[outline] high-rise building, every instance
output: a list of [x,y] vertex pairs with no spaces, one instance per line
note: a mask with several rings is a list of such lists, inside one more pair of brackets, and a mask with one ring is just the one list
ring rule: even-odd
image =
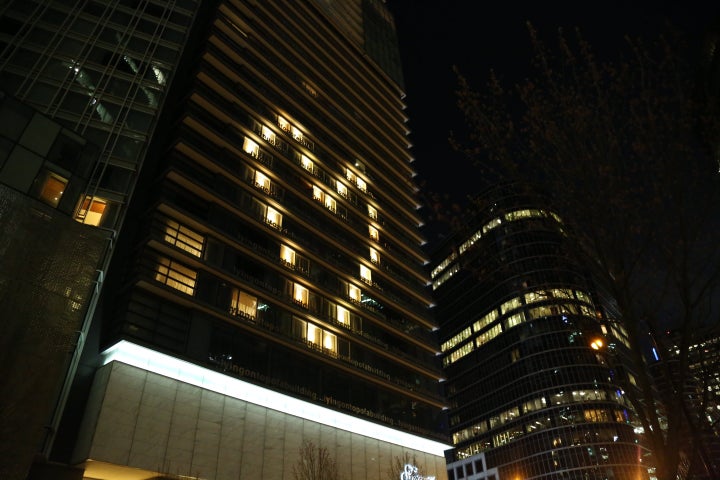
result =
[[568,253],[563,222],[534,192],[516,185],[498,185],[478,195],[476,207],[464,233],[458,233],[438,249],[431,276],[437,303],[443,365],[447,376],[446,384],[453,449],[447,452],[449,479],[586,478],[638,479],[648,475],[641,467],[644,454],[634,430],[632,410],[617,380],[618,360],[602,349],[609,341],[622,340],[622,327],[607,309],[588,275]]
[[23,479],[35,454],[48,455],[62,410],[116,240],[170,81],[173,77],[199,2],[184,0],[169,2],[8,0],[0,3],[0,238],[0,305],[3,320],[2,397],[0,404],[0,478]]
[[[94,218],[98,227],[112,229],[124,218],[98,305],[88,309],[93,318],[83,358],[49,459],[80,468],[86,477],[139,479],[174,475],[192,478],[291,478],[303,440],[327,449],[345,476],[357,479],[392,476],[397,459],[414,458],[420,474],[445,479],[442,378],[427,285],[426,263],[408,142],[402,79],[392,18],[381,0],[266,2],[231,0],[204,3],[118,0],[82,2],[14,2],[4,13],[13,28],[0,71],[6,89],[99,147],[99,160],[84,189],[89,197],[70,216]],[[36,28],[50,33],[31,47],[26,33]],[[173,75],[161,126],[152,128]],[[52,64],[54,75],[36,75]],[[67,43],[72,52],[53,55]],[[112,90],[124,81],[131,89]],[[13,54],[27,50],[40,57]]]

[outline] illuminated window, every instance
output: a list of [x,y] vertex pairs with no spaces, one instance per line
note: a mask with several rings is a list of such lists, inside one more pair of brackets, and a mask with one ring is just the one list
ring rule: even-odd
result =
[[379,241],[379,234],[377,229],[372,226],[369,226],[369,235],[371,239],[375,241]]
[[255,186],[261,189],[267,193],[270,193],[270,189],[271,183],[270,179],[260,171],[255,171]]
[[336,212],[336,201],[333,197],[329,195],[325,195],[324,203],[326,208],[333,212]]
[[203,248],[204,238],[202,235],[184,226],[173,220],[168,219],[165,223],[165,230],[164,241],[181,249],[197,257],[201,257]]
[[355,285],[349,284],[348,287],[348,295],[352,301],[359,303],[361,300],[361,292],[360,288],[356,287]]
[[252,156],[257,158],[259,155],[259,147],[257,143],[247,137],[245,137],[243,145],[243,149],[244,151]]
[[310,344],[321,349],[327,353],[329,352],[335,354],[337,353],[337,337],[333,333],[324,330],[320,327],[314,324],[295,317],[293,320],[295,330],[297,335]]
[[337,321],[345,325],[349,325],[350,323],[350,312],[345,308],[339,305],[337,305],[336,310],[336,317]]
[[167,258],[161,257],[156,266],[155,280],[189,295],[193,295],[198,273],[174,261]]
[[525,318],[524,314],[522,311],[512,315],[505,319],[505,328],[506,330],[511,328],[524,322]]
[[373,248],[370,248],[370,259],[373,263],[377,263],[376,264],[380,262],[380,257],[378,251]]
[[346,178],[353,183],[355,183],[357,178],[354,172],[348,168],[346,168]]
[[491,340],[501,333],[502,329],[500,324],[497,324],[485,332],[477,336],[476,341],[476,346],[479,347],[484,344]]
[[303,134],[301,130],[294,126],[291,126],[291,134],[294,139],[300,143],[303,139]]
[[309,292],[307,288],[299,284],[295,283],[293,289],[293,299],[296,303],[301,305],[306,308],[308,307]]
[[281,228],[282,224],[282,215],[278,211],[273,208],[268,206],[266,212],[265,219],[267,223],[276,228]]
[[338,181],[336,183],[336,189],[339,194],[344,197],[347,197],[347,188],[342,182]]
[[369,205],[367,207],[368,212],[368,216],[373,219],[377,220],[378,216],[377,215],[377,211],[373,206]]
[[359,189],[364,192],[368,191],[367,190],[367,186],[366,182],[362,179],[358,177],[356,179],[356,184]]
[[107,201],[98,197],[85,196],[81,204],[74,217],[77,222],[96,226],[100,225],[107,206]]
[[484,316],[473,324],[473,329],[476,333],[489,325],[497,319],[499,315],[497,310],[493,310]]
[[230,313],[233,315],[246,317],[251,319],[255,319],[257,314],[257,297],[251,295],[234,288],[233,287],[231,300]]
[[521,303],[519,298],[514,298],[508,301],[507,301],[501,305],[501,313],[503,314],[507,313],[507,312],[520,307]]
[[367,283],[372,283],[372,273],[370,269],[364,265],[360,265],[360,275],[361,279]]
[[262,126],[262,136],[264,140],[273,145],[275,145],[276,141],[276,137],[274,132],[269,128],[265,126]]
[[313,186],[313,198],[318,201],[322,202],[325,206],[327,208],[333,212],[336,212],[337,205],[335,200],[332,196],[327,194],[323,190],[316,186]]
[[301,166],[307,170],[311,172],[314,172],[314,165],[313,161],[303,154],[302,156],[301,154]]
[[59,175],[45,170],[39,180],[38,198],[45,203],[53,207],[57,207],[66,188],[68,180]]
[[280,257],[283,262],[289,266],[294,267],[295,263],[295,251],[292,249],[284,245],[281,245],[280,250]]

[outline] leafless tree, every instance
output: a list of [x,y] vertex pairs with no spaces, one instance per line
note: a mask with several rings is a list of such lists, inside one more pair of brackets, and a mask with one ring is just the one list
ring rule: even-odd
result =
[[[659,480],[676,479],[683,451],[701,448],[699,444],[683,445],[683,432],[693,429],[683,393],[689,376],[688,351],[698,341],[697,332],[717,317],[716,304],[720,275],[720,180],[717,167],[720,149],[720,104],[698,66],[699,52],[678,33],[650,40],[627,39],[627,50],[612,59],[600,61],[579,32],[572,35],[559,31],[557,47],[549,47],[529,24],[530,38],[534,48],[532,73],[523,81],[507,87],[494,71],[482,89],[476,89],[459,71],[458,105],[465,116],[468,134],[453,136],[450,141],[493,181],[500,179],[536,185],[552,200],[552,207],[565,222],[572,249],[615,300],[624,325],[631,337],[633,370],[638,373],[636,394],[630,398],[642,424]],[[661,375],[671,388],[658,388],[658,378],[647,369],[643,346],[650,333],[660,343],[667,328],[679,333],[673,371]],[[664,412],[667,424],[662,426],[657,412]],[[669,345],[660,345],[659,352],[667,352]]]
[[315,445],[312,441],[304,440],[298,451],[299,457],[292,470],[294,480],[340,480],[339,470],[336,462],[331,456],[327,448]]

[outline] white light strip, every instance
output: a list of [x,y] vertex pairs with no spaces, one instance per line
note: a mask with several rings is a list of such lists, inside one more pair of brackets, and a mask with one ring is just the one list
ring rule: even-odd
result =
[[103,365],[116,361],[150,371],[186,383],[261,406],[336,428],[434,455],[444,456],[444,451],[451,448],[451,446],[367,421],[264,388],[156,351],[123,340],[103,352]]

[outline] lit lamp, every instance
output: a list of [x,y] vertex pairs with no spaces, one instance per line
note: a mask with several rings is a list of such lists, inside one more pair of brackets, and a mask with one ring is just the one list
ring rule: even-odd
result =
[[594,339],[590,344],[591,348],[595,350],[600,350],[604,345],[604,343],[602,339],[596,338],[598,339]]

